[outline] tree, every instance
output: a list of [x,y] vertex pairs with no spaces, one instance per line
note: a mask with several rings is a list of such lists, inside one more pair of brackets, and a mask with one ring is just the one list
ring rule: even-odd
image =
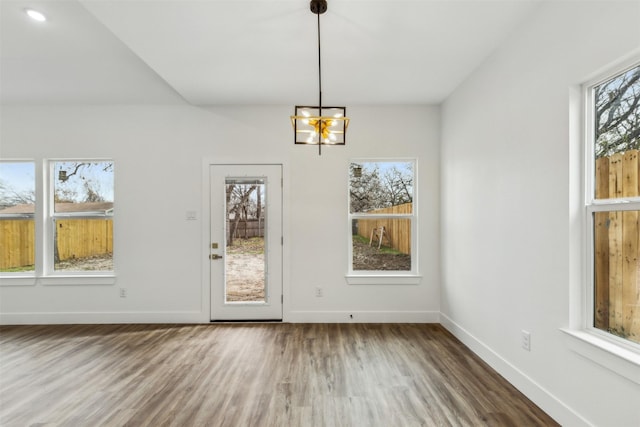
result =
[[363,162],[363,164],[351,163],[350,168],[350,208],[352,213],[359,212],[365,212],[412,202],[413,188],[413,171],[412,164],[407,162]]
[[387,203],[391,206],[395,206],[407,203],[412,202],[413,173],[406,170],[401,171],[398,167],[394,165],[383,174],[383,180],[386,193]]
[[233,213],[233,224],[231,224],[227,242],[227,246],[232,246],[234,237],[240,220],[244,217],[245,221],[249,214],[250,198],[251,194],[255,191],[258,186],[256,185],[250,185],[228,184],[226,189],[227,211],[227,218],[230,219]]
[[595,146],[596,158],[602,157],[631,150],[640,149],[640,65],[594,88],[595,115],[594,119],[595,125],[596,139]]
[[33,190],[18,191],[9,185],[4,181],[0,179],[0,210],[5,208],[22,204],[35,204],[35,191]]
[[258,186],[256,189],[256,219],[260,220],[262,216],[262,186]]
[[[380,177],[379,166],[375,163],[367,163],[367,167],[350,163],[350,206],[351,212],[366,212],[377,208],[384,207],[384,198],[383,186]],[[356,173],[356,168],[361,171]]]
[[113,173],[113,162],[57,162],[54,176],[55,184],[54,199],[56,203],[71,203],[102,202],[107,201],[107,197],[100,183],[100,178]]

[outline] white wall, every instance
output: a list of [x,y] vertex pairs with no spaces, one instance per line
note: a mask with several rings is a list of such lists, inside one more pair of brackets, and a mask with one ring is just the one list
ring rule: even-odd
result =
[[[574,221],[570,216],[570,197],[580,191],[570,179],[570,153],[577,151],[570,144],[570,89],[584,81],[593,73],[640,46],[640,2],[547,2],[444,103],[442,113],[442,285],[441,296],[443,323],[505,376],[564,425],[640,426],[640,386],[572,352],[560,328],[569,326],[571,263],[576,254],[571,253]],[[520,349],[521,329],[531,331],[531,353]]]
[[[437,321],[439,308],[439,109],[435,107],[348,107],[351,123],[346,147],[327,147],[320,158],[315,147],[294,146],[289,116],[294,107],[223,107],[209,109],[178,106],[4,107],[1,113],[0,154],[1,158],[111,158],[115,159],[116,211],[114,238],[117,281],[113,286],[0,286],[0,321],[4,323],[109,322],[208,322],[207,283],[203,283],[203,263],[209,263],[204,252],[203,231],[207,227],[202,216],[204,158],[220,162],[283,162],[285,182],[285,321],[347,321],[346,313],[354,313],[355,321]],[[347,285],[344,276],[347,270],[347,174],[349,157],[370,157],[401,156],[419,159],[420,255],[421,285],[406,286],[379,286]],[[185,211],[198,210],[198,221],[185,221]],[[314,297],[315,285],[324,287],[324,298]],[[128,298],[119,298],[119,287],[127,288]]]

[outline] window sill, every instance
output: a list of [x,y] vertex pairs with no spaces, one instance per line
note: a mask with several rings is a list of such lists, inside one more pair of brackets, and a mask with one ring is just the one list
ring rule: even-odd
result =
[[104,274],[102,275],[74,275],[48,276],[39,278],[38,282],[43,285],[49,285],[53,286],[58,285],[112,285],[116,283],[116,279],[115,275]]
[[571,350],[633,382],[640,385],[640,354],[630,350],[583,330],[575,330],[562,328],[561,331],[566,334],[568,344]]
[[34,276],[24,276],[14,275],[8,276],[2,275],[0,278],[0,287],[9,286],[32,286],[36,284],[37,278]]
[[423,276],[413,275],[399,275],[346,275],[345,278],[349,285],[419,285]]
[[75,286],[92,285],[112,285],[116,283],[116,276],[112,274],[111,275],[106,274],[102,275],[69,275],[37,277],[33,276],[0,276],[0,286],[33,286],[37,284],[51,286],[64,286],[71,285]]

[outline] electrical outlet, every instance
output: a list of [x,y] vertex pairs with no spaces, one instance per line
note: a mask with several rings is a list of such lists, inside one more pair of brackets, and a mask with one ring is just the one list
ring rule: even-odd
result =
[[127,292],[126,288],[120,288],[119,291],[120,298],[126,298],[127,296]]
[[315,296],[318,297],[323,297],[323,288],[319,286],[315,288]]
[[527,351],[531,351],[531,335],[529,331],[523,330],[521,332],[521,337],[522,341],[521,344],[523,349]]

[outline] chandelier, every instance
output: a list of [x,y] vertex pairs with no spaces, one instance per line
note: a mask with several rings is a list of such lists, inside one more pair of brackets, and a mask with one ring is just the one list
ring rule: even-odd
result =
[[318,145],[319,155],[321,155],[321,149],[322,145],[344,145],[346,141],[346,131],[350,120],[346,116],[346,107],[323,107],[322,102],[321,56],[320,21],[320,15],[327,11],[327,4],[326,0],[311,0],[310,5],[311,12],[317,15],[318,53],[318,106],[296,106],[294,114],[291,118],[292,125],[294,129],[294,140],[295,144]]

